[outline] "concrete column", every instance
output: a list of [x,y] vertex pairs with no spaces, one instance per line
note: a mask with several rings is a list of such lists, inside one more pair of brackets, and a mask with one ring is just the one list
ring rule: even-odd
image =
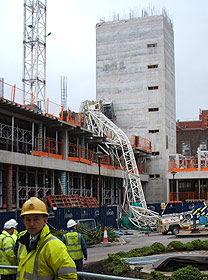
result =
[[64,159],[67,159],[68,157],[68,147],[69,141],[68,137],[69,139],[68,135],[68,131],[66,130],[64,131],[63,132],[63,136],[64,150]]
[[93,194],[93,175],[90,175],[90,196],[94,195]]
[[38,151],[41,151],[42,153],[43,149],[43,126],[42,122],[40,123],[39,124],[38,136],[39,140],[38,138],[39,143],[38,147]]
[[38,195],[38,168],[36,168],[35,171],[35,193],[37,197]]
[[28,186],[28,168],[26,168],[26,175],[25,173],[26,177],[25,178],[26,182],[25,180],[26,190],[26,199],[30,198],[28,196],[29,187]]
[[56,154],[58,154],[58,131],[56,129]]
[[12,177],[13,167],[10,163],[10,165],[8,165],[7,170],[7,186],[6,191],[7,189],[6,202],[6,208],[7,212],[12,211]]
[[14,150],[14,117],[12,117],[12,153]]
[[52,170],[51,180],[52,184],[51,196],[52,195],[54,195],[54,191],[55,187],[54,179],[55,177],[54,170]]
[[16,147],[18,153],[19,151],[19,128],[17,124],[17,140],[16,138],[17,145],[17,149]]
[[16,169],[16,208],[19,209],[19,166],[17,166]]
[[179,194],[178,189],[179,191],[178,184],[178,180],[176,178],[176,189],[177,201],[179,201]]
[[65,196],[67,194],[66,187],[66,172],[64,171],[65,172],[61,172],[61,182],[64,194]]
[[34,145],[35,141],[33,140],[35,140],[34,129],[35,129],[34,126],[34,122],[32,122],[32,152],[34,149]]
[[81,151],[81,157],[84,158],[85,158],[85,139],[86,138],[82,137],[81,138],[80,144],[82,148]]

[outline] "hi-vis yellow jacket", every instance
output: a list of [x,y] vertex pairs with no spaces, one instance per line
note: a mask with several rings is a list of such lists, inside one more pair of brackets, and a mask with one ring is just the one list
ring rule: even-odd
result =
[[[12,237],[8,232],[4,230],[0,236],[0,263],[1,265],[5,265],[16,266],[17,264],[16,257],[14,253],[14,243],[15,243]],[[9,269],[0,269],[0,274],[3,275],[15,274],[16,272],[15,270]]]
[[73,231],[69,232],[65,235],[64,236],[64,237],[66,241],[65,245],[66,243],[67,250],[69,254],[73,260],[78,260],[83,258],[83,253],[81,247],[81,234],[76,232],[71,232]]
[[[27,251],[26,245],[19,243],[18,254],[18,258],[19,262],[17,273],[17,280],[45,280],[62,279],[60,280],[69,279],[76,280],[77,278],[76,268],[75,264],[68,254],[65,245],[58,239],[51,234],[47,225],[45,225],[42,230],[36,248],[29,251]],[[19,242],[21,242],[22,235],[28,234],[26,230],[25,232],[19,234]]]

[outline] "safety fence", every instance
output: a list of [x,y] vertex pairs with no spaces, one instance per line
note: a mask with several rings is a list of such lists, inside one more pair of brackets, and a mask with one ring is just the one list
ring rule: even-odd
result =
[[145,138],[138,136],[132,135],[130,138],[130,142],[133,148],[140,148],[148,152],[152,152],[152,144],[150,140],[148,140]]
[[169,195],[169,201],[172,202],[191,201],[198,200],[208,200],[208,192],[177,192],[170,192]]
[[[83,219],[95,219],[97,225],[98,224],[99,218],[99,207],[84,208],[72,207],[66,208],[48,208],[48,214],[49,212],[48,220],[48,224],[50,229],[61,230],[67,230],[67,221],[70,219],[78,220]],[[113,228],[117,228],[117,222],[116,224],[117,216],[117,206],[101,206],[101,220],[103,226],[109,226]],[[20,217],[20,210],[9,212],[0,212],[0,231],[2,231],[5,222],[13,217],[19,223],[17,228],[18,232],[25,230],[25,227],[21,218]]]
[[185,158],[187,159],[174,160],[170,160],[168,164],[169,165],[169,169],[170,173],[173,169],[174,170],[178,172],[181,172],[186,171],[184,172],[191,171],[199,171],[199,169],[202,171],[208,171],[208,159],[200,159],[200,163],[199,164],[198,158]]
[[[106,275],[102,274],[98,274],[86,272],[77,272],[77,275],[80,277],[94,279],[112,280],[141,280],[143,279],[136,278],[132,278],[116,276]],[[0,268],[3,269],[14,269],[16,271],[18,267],[19,266],[12,266],[4,265],[0,265]]]

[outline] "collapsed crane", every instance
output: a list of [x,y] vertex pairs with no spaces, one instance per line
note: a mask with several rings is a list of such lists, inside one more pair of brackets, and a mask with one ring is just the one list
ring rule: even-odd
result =
[[101,112],[100,103],[98,102],[93,104],[93,103],[89,101],[82,102],[82,110],[85,114],[85,119],[87,128],[91,131],[98,136],[106,138],[105,146],[110,152],[112,154],[116,157],[123,172],[124,183],[126,200],[128,206],[133,215],[130,219],[132,223],[136,226],[147,225],[155,224],[156,219],[158,219],[158,213],[152,211],[148,209],[146,203],[141,183],[137,166],[132,147],[128,138],[126,134],[119,128],[108,118]]

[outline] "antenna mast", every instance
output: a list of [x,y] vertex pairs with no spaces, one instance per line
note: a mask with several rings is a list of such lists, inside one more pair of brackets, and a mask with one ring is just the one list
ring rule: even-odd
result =
[[34,98],[34,103],[44,111],[45,111],[46,87],[46,37],[49,35],[46,35],[46,12],[47,0],[24,0],[24,33],[23,44],[24,48],[23,63],[23,76],[22,80],[23,94],[23,104],[31,103],[31,95],[33,92]]

